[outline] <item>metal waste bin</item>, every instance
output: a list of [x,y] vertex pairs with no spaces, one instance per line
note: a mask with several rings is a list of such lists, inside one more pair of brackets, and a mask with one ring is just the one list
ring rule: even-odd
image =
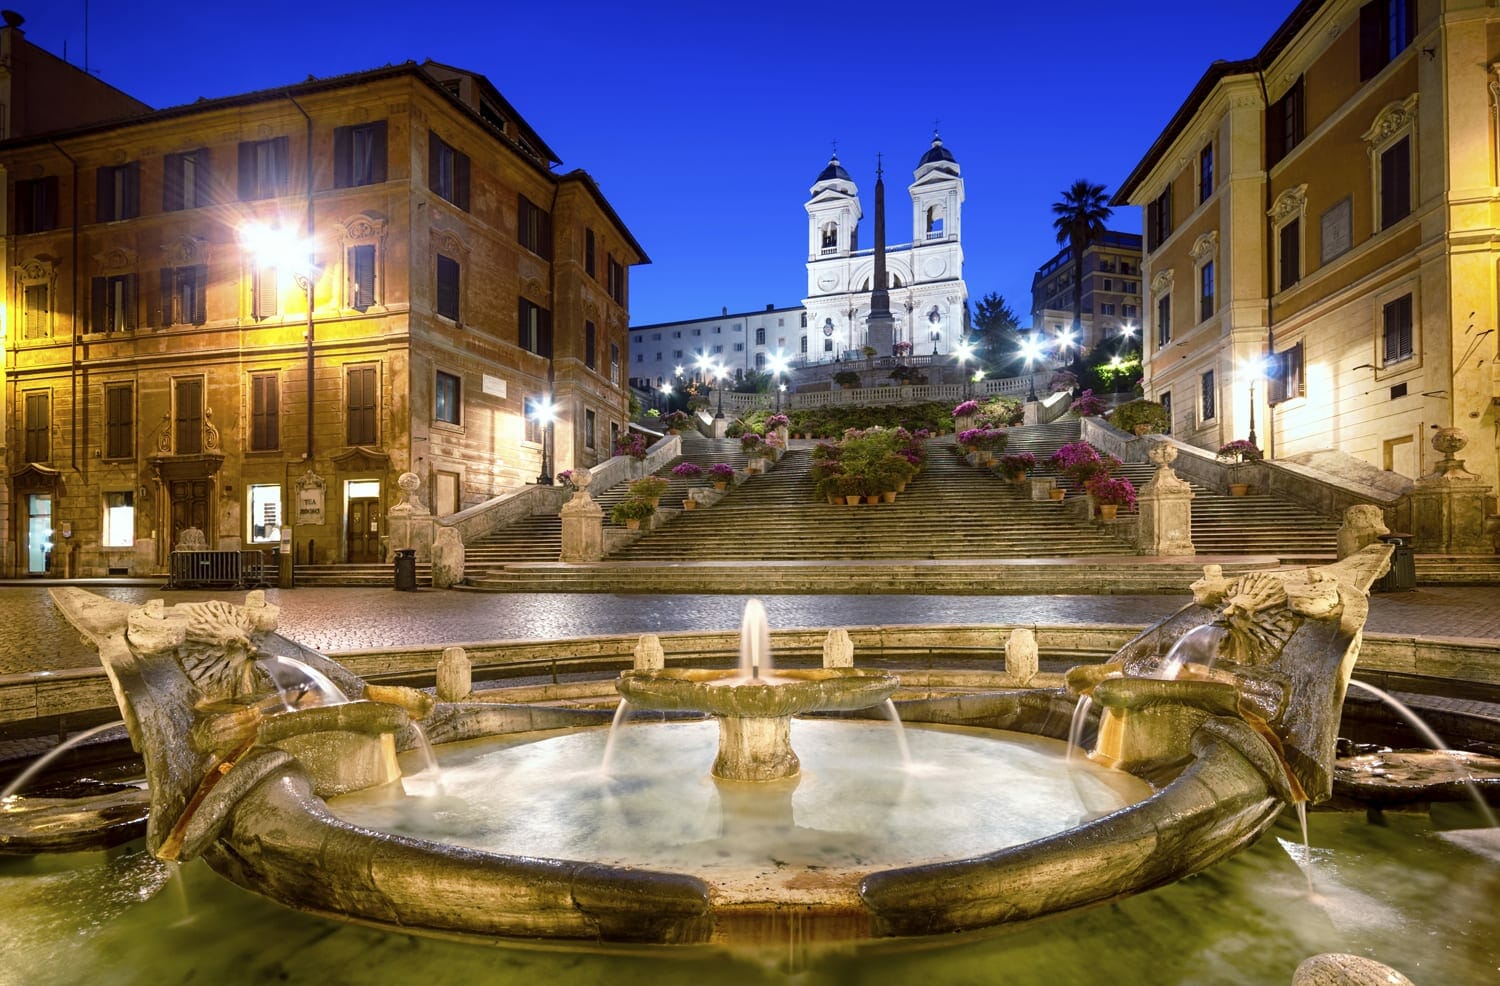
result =
[[1414,550],[1411,544],[1411,535],[1404,533],[1391,533],[1380,537],[1381,541],[1395,546],[1390,562],[1389,572],[1378,580],[1374,588],[1376,592],[1389,592],[1412,591],[1416,586]]
[[394,588],[399,591],[417,591],[416,568],[416,549],[399,549],[395,552],[394,571]]

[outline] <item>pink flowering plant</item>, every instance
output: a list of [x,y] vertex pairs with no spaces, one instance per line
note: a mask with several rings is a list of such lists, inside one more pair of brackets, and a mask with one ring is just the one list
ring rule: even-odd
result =
[[978,414],[980,407],[977,401],[971,400],[966,400],[953,408],[952,414],[955,418],[971,416]]
[[683,462],[673,467],[672,471],[673,475],[677,476],[689,481],[696,481],[701,477],[704,471],[702,467],[692,462]]
[[1097,474],[1107,472],[1106,462],[1092,446],[1085,442],[1076,442],[1063,445],[1047,459],[1048,464],[1078,485],[1082,485]]
[[1126,477],[1114,477],[1102,472],[1096,474],[1084,483],[1084,489],[1097,503],[1121,506],[1128,510],[1135,506],[1136,498],[1136,489]]
[[912,343],[904,341],[893,344],[893,354],[898,357],[908,356],[912,353],[913,349]]
[[1013,481],[1018,479],[1027,472],[1034,470],[1037,464],[1034,455],[1029,452],[1004,454],[998,458],[997,469],[1002,475]]
[[1004,449],[1008,441],[1008,434],[1004,429],[986,428],[974,428],[959,433],[957,439],[961,445],[979,450],[998,452]]
[[766,427],[768,430],[790,426],[790,420],[788,416],[783,414],[774,414],[766,419]]
[[646,438],[642,433],[634,432],[617,441],[614,450],[614,455],[627,455],[638,460],[642,460],[646,457],[648,446]]
[[735,471],[731,465],[724,463],[718,463],[711,466],[708,471],[713,480],[717,482],[723,482],[731,480],[733,478]]
[[1088,389],[1083,391],[1070,405],[1070,411],[1082,417],[1102,415],[1106,409],[1104,401],[1095,395],[1092,390]]
[[662,421],[667,427],[672,428],[680,429],[687,426],[690,420],[689,415],[682,411],[674,411],[662,417]]
[[1262,458],[1261,450],[1252,442],[1242,439],[1237,439],[1222,445],[1215,454],[1221,460],[1238,462],[1253,461]]
[[569,487],[573,486],[573,470],[562,470],[555,475],[556,482],[564,486]]

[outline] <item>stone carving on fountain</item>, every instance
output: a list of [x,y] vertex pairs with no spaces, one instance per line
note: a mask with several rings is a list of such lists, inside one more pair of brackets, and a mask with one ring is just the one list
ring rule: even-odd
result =
[[[418,932],[658,943],[785,937],[789,912],[805,939],[945,933],[1020,920],[1130,894],[1190,874],[1249,845],[1290,802],[1329,796],[1335,727],[1362,633],[1369,586],[1388,564],[1392,546],[1376,543],[1331,566],[1226,579],[1210,569],[1194,587],[1194,602],[1131,641],[1106,664],[1070,671],[1069,693],[1040,688],[915,698],[899,703],[904,722],[1015,731],[1065,741],[1079,695],[1098,710],[1088,756],[1156,787],[1104,809],[1069,816],[1062,830],[1011,846],[985,825],[964,857],[830,871],[775,873],[794,896],[779,897],[766,881],[742,886],[733,902],[706,875],[600,860],[510,855],[350,824],[325,799],[345,792],[381,789],[403,799],[397,748],[412,745],[418,718],[434,743],[496,735],[514,744],[539,734],[608,723],[610,710],[504,704],[481,696],[435,704],[424,692],[377,686],[275,634],[277,610],[254,592],[241,608],[220,603],[132,608],[76,589],[52,590],[64,613],[97,647],[152,787],[148,846],[163,859],[203,858],[220,874],[287,905]],[[746,623],[752,660],[739,671],[627,671],[618,684],[628,702],[657,709],[702,708],[721,720],[718,777],[774,781],[763,788],[727,783],[725,802],[788,790],[799,773],[787,725],[800,712],[884,706],[899,682],[884,672],[847,668],[770,672],[768,629]],[[815,831],[815,843],[844,838]],[[873,809],[851,805],[861,820]]]

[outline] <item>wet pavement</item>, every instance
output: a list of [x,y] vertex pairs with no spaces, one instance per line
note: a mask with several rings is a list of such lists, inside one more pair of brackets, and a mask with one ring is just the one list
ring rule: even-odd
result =
[[[280,631],[316,651],[335,652],[396,646],[510,640],[543,640],[605,634],[737,628],[747,595],[490,594],[426,590],[404,593],[380,587],[266,590],[267,600],[281,606]],[[790,595],[761,597],[773,628],[961,623],[1070,625],[1115,624],[1143,626],[1159,620],[1189,601],[1187,594],[1043,596]],[[1379,634],[1500,640],[1500,589],[1493,587],[1443,587],[1372,596],[1367,631]],[[54,608],[43,586],[0,586],[0,673],[95,667],[98,659]],[[161,597],[170,603],[211,599],[243,600],[244,592],[163,591],[159,586],[84,585],[85,589],[131,604]]]

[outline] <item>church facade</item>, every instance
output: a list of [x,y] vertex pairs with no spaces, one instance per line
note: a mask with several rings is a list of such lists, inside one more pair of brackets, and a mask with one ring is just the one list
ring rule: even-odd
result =
[[[894,344],[909,343],[916,354],[949,354],[964,334],[967,291],[963,277],[962,224],[964,184],[957,161],[935,133],[930,147],[920,160],[909,188],[913,234],[910,242],[885,246],[885,264]],[[805,207],[808,217],[808,291],[803,303],[809,329],[802,356],[811,364],[855,354],[871,342],[868,326],[878,243],[861,250],[858,229],[862,214],[857,185],[835,155],[817,178]]]

